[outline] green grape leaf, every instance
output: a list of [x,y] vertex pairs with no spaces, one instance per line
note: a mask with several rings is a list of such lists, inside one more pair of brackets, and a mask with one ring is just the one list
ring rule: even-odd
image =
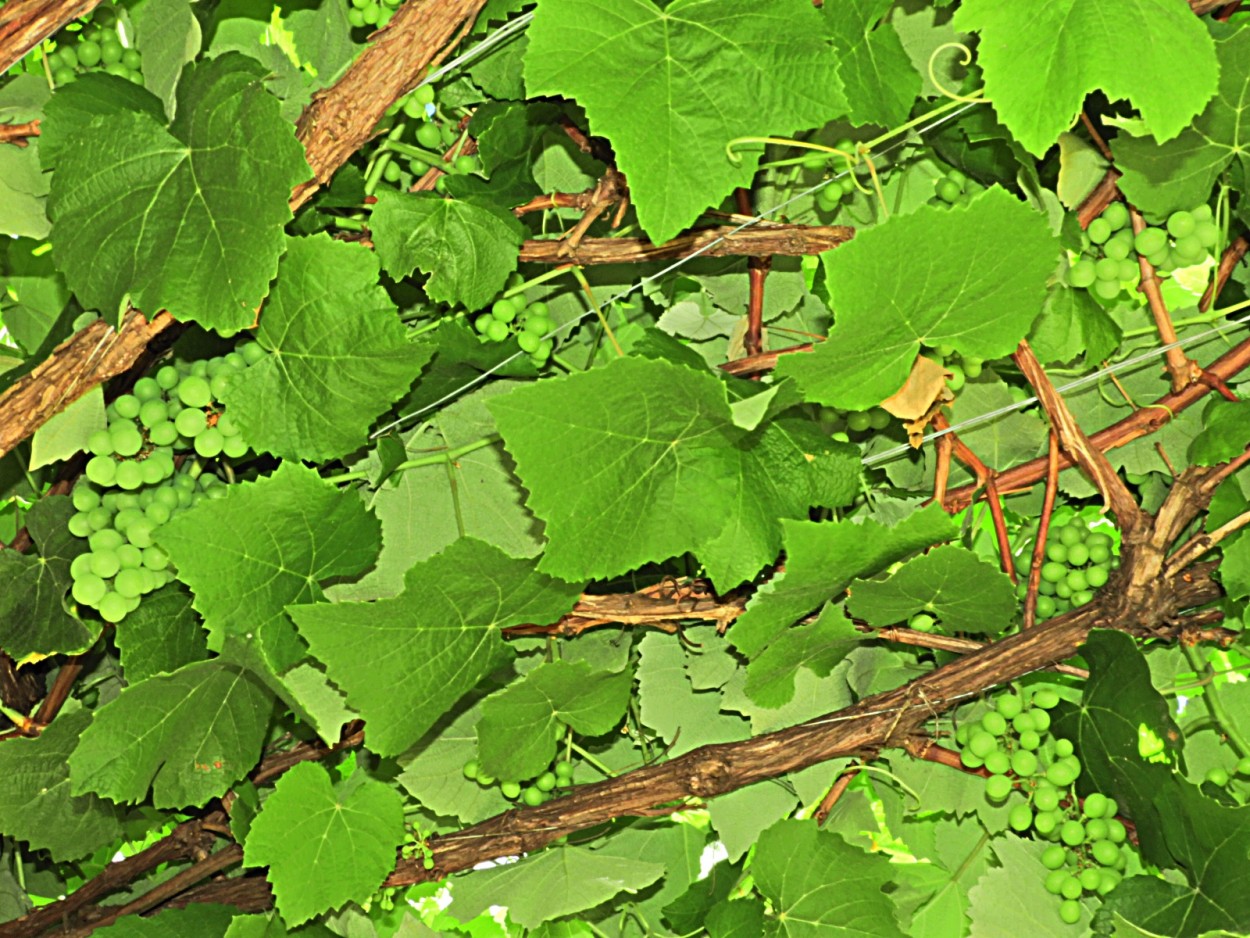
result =
[[266,913],[247,915],[237,915],[231,920],[230,925],[222,938],[286,938],[291,935],[300,938],[334,938],[338,934],[319,922],[309,923],[293,931],[287,929],[282,919],[276,912],[272,910]]
[[279,263],[277,286],[266,304],[256,340],[272,354],[230,378],[220,398],[252,447],[289,459],[323,460],[342,456],[365,444],[370,425],[406,392],[434,350],[409,344],[392,301],[378,281],[379,268],[376,256],[365,248],[332,240],[327,234],[288,240],[288,249]]
[[511,804],[503,798],[499,785],[485,786],[463,776],[463,766],[478,757],[476,728],[482,715],[481,702],[456,714],[450,721],[442,721],[414,746],[396,760],[403,769],[397,780],[424,808],[436,814],[470,824],[498,814]]
[[69,569],[74,558],[88,549],[87,542],[72,535],[66,528],[69,518],[75,513],[69,497],[46,496],[34,504],[25,517],[25,524],[38,551],[24,554],[13,550],[0,550],[0,646],[19,664],[40,659],[56,653],[71,654],[85,651],[98,639],[101,623],[77,618],[64,611],[64,601],[72,584]]
[[[1040,156],[1074,123],[1088,93],[1101,89],[1110,100],[1127,99],[1138,109],[1158,141],[1176,137],[1217,91],[1218,67],[1208,29],[1185,4],[1162,0],[1068,0],[1030,9],[1030,16],[1022,16],[1020,7],[995,0],[967,0],[954,15],[955,27],[981,33],[977,58],[984,75],[986,97],[1015,138],[1036,156]],[[1121,23],[1125,28],[1108,31],[1108,22]]]
[[243,867],[268,867],[267,878],[273,887],[276,905],[286,924],[297,925],[349,901],[362,902],[375,892],[394,866],[396,850],[404,840],[403,799],[391,786],[369,779],[363,772],[336,786],[323,766],[305,761],[282,775],[251,827],[244,848]]
[[1250,32],[1241,29],[1216,42],[1216,53],[1220,67],[1219,90],[1199,116],[1176,139],[1160,144],[1147,138],[1121,134],[1113,145],[1117,167],[1123,174],[1118,184],[1127,198],[1144,212],[1162,216],[1178,210],[1188,210],[1207,201],[1218,178],[1231,163],[1238,162],[1242,173],[1250,172],[1250,137],[1243,136],[1243,114],[1247,94],[1250,90]]
[[1188,456],[1191,463],[1204,466],[1213,466],[1241,455],[1250,441],[1250,424],[1247,420],[1247,401],[1230,401],[1215,399],[1206,407],[1203,416],[1203,428],[1190,444]]
[[670,239],[737,186],[749,186],[763,147],[740,150],[737,166],[726,154],[726,145],[740,136],[790,133],[819,125],[846,110],[846,100],[818,12],[788,0],[677,0],[661,8],[648,0],[544,0],[528,30],[530,46],[524,63],[528,94],[574,97],[585,109],[595,132],[610,139],[620,169],[627,175],[641,226],[656,243]]
[[474,688],[486,676],[511,660],[514,651],[503,643],[500,629],[522,623],[550,624],[571,609],[581,589],[536,572],[534,561],[514,558],[483,542],[466,537],[407,571],[404,591],[394,598],[368,602],[319,603],[287,607],[315,656],[326,665],[329,675],[370,725],[370,749],[382,755],[396,755],[421,738],[460,697]]
[[731,862],[737,862],[758,842],[761,832],[791,814],[798,805],[798,799],[791,789],[768,781],[750,785],[719,796],[710,802],[707,809],[711,824],[726,851],[727,857]]
[[397,280],[409,276],[416,268],[430,275],[424,289],[431,300],[462,305],[470,311],[484,308],[503,287],[507,276],[515,269],[522,237],[512,221],[496,212],[462,200],[449,200],[433,193],[406,194],[384,189],[379,191],[370,221],[373,239],[384,270]]
[[798,625],[786,630],[746,666],[747,680],[743,692],[760,707],[777,708],[788,703],[794,695],[796,674],[800,665],[823,678],[866,637],[858,631],[841,606],[827,604],[816,621],[806,625]]
[[1038,842],[1004,832],[992,839],[991,845],[999,864],[988,869],[968,892],[968,912],[972,925],[970,935],[976,938],[998,938],[1003,935],[1058,935],[1061,930],[1084,934],[1090,915],[1083,909],[1079,926],[1061,925],[1058,913],[1059,899],[1045,890],[1044,882],[1048,871],[1041,863],[1040,856],[1043,848]]
[[6,271],[5,290],[0,296],[0,316],[11,337],[28,356],[36,354],[53,333],[70,297],[63,278],[40,242],[29,239],[6,239],[0,250],[0,266]]
[[940,620],[945,631],[997,635],[1010,625],[1017,610],[1015,589],[1008,576],[995,564],[981,559],[971,551],[958,545],[942,545],[909,560],[885,579],[860,579],[851,584],[848,605],[851,614],[878,628],[900,623],[916,612],[930,612]]
[[694,693],[686,671],[687,655],[679,645],[666,636],[652,633],[644,636],[638,646],[640,657],[636,672],[640,715],[643,723],[670,744],[669,755],[676,756],[703,745],[742,740],[750,735],[748,722],[735,715],[722,712],[723,697],[719,690],[709,689]]
[[70,791],[70,773],[67,761],[85,727],[91,723],[91,714],[71,702],[36,739],[19,738],[8,740],[0,749],[0,774],[6,781],[0,792],[0,832],[30,844],[30,848],[46,850],[57,862],[77,859],[118,838],[122,832],[118,808],[93,794],[73,795]]
[[301,720],[309,724],[326,745],[331,746],[340,741],[342,726],[359,716],[347,707],[344,696],[330,681],[325,672],[316,662],[304,661],[282,674],[278,685],[274,687]]
[[106,429],[107,425],[102,387],[96,386],[55,415],[36,430],[31,443],[31,454],[28,468],[32,470],[69,458],[87,449],[87,439],[93,432]]
[[320,581],[359,574],[375,559],[380,527],[352,492],[339,490],[299,463],[284,462],[270,477],[227,487],[225,498],[205,500],[158,528],[156,542],[168,553],[181,579],[195,594],[195,608],[204,618],[211,650],[223,651],[230,641],[252,646],[272,673],[281,673],[305,655],[304,647],[283,609],[289,604],[321,599]]
[[123,119],[132,112],[148,115],[157,125],[167,121],[160,100],[143,87],[118,76],[98,72],[83,76],[69,85],[58,88],[45,107],[45,118],[41,123],[39,140],[41,161],[45,170],[56,168],[62,151],[72,146],[100,119],[110,121]]
[[892,528],[870,520],[857,525],[849,522],[783,522],[786,556],[786,570],[760,589],[729,632],[731,644],[750,659],[755,657],[788,626],[843,591],[856,577],[870,575],[919,550],[957,535],[957,525],[936,504],[911,514]]
[[273,707],[273,696],[254,676],[219,659],[190,664],[169,675],[159,675],[125,688],[116,699],[98,709],[68,761],[73,794],[95,792],[115,801],[133,803],[143,800],[151,789],[152,802],[156,807],[178,808],[201,805],[223,793],[257,764]]
[[723,530],[728,497],[735,487],[740,461],[732,446],[742,433],[733,425],[724,385],[713,376],[659,361],[627,358],[588,372],[523,387],[488,404],[530,496],[527,505],[545,522],[549,546],[539,566],[547,573],[571,579],[602,578],[694,549]]
[[114,639],[120,652],[124,675],[128,684],[133,685],[158,674],[171,673],[181,667],[208,658],[207,637],[193,608],[193,597],[183,584],[175,581],[146,596],[137,608],[125,616],[126,627],[115,630]]
[[125,916],[111,924],[94,931],[105,938],[167,938],[174,934],[181,938],[218,938],[226,933],[237,911],[236,907],[224,905],[198,903],[186,908],[171,909],[146,917],[134,915]]
[[228,53],[187,68],[178,88],[177,115],[167,127],[148,111],[125,110],[81,128],[58,149],[49,202],[54,257],[83,305],[112,315],[127,300],[150,314],[164,308],[179,319],[231,334],[250,325],[277,269],[278,258],[285,246],[283,227],[292,215],[287,203],[292,188],[310,174],[292,125],[281,119],[278,102],[263,89],[264,69],[248,57]]
[[766,910],[763,902],[757,899],[746,898],[721,903],[713,907],[708,913],[706,925],[710,938],[754,938],[766,933],[765,924]]
[[[1043,216],[1000,188],[985,191],[965,207],[924,206],[885,225],[860,232],[854,240],[822,256],[833,306],[839,312],[827,339],[810,354],[784,356],[776,373],[796,378],[811,400],[843,409],[863,410],[880,403],[904,385],[922,345],[950,344],[963,356],[988,359],[1010,354],[1029,331],[1042,306],[1059,247]],[[913,258],[908,264],[896,264],[896,257]]]
[[[48,177],[40,170],[40,136],[30,136],[22,147],[9,145],[0,148],[0,235],[43,239],[47,237],[50,227],[45,211],[45,200],[49,187]],[[14,74],[0,91],[0,123],[21,123],[39,118],[50,95],[47,80],[40,74]]]
[[598,736],[615,728],[626,710],[634,677],[630,672],[593,671],[588,665],[557,660],[540,666],[484,702],[481,719],[477,726],[478,747],[482,766],[488,775],[505,780],[522,780],[532,778],[545,770],[555,757],[559,730],[564,724],[583,736]]
[[677,934],[697,933],[701,929],[709,911],[715,906],[727,900],[741,874],[741,868],[727,864],[716,864],[706,877],[691,883],[682,893],[663,908],[664,922]]
[[1050,290],[1043,312],[1034,323],[1028,338],[1035,354],[1043,364],[1060,364],[1070,362],[1082,355],[1087,362],[1101,362],[1120,344],[1121,329],[1105,309],[1085,290],[1066,287],[1055,287]]
[[128,10],[135,28],[134,46],[142,56],[143,84],[145,88],[161,99],[168,114],[174,116],[176,105],[175,90],[184,67],[195,59],[201,48],[202,34],[199,22],[194,14],[191,0],[144,0]]
[[765,935],[806,936],[829,936],[897,938],[901,935],[894,913],[894,905],[882,889],[893,882],[892,866],[886,856],[871,854],[849,844],[836,834],[821,831],[813,820],[782,820],[761,834],[752,867],[758,891],[772,903],[776,917],[766,924]]
[[596,851],[601,857],[614,856],[622,859],[658,863],[665,868],[664,878],[635,900],[634,907],[646,921],[656,921],[663,913],[663,908],[699,878],[703,864],[702,857],[711,839],[705,826],[664,821],[649,822],[642,821],[615,832]]
[[550,848],[515,863],[477,871],[453,881],[453,900],[447,911],[462,921],[470,920],[494,905],[505,905],[512,920],[530,929],[548,920],[591,908],[624,892],[634,894],[660,879],[665,873],[665,865],[605,855],[582,847],[565,846]]
[[842,0],[824,5],[824,17],[833,38],[839,75],[845,87],[851,123],[855,126],[870,124],[891,127],[905,122],[921,89],[921,78],[913,66],[893,26],[883,20],[890,12],[893,0]]
[[[983,461],[1001,471],[1033,458],[1045,449],[1048,430],[1046,423],[1034,413],[1024,413],[1017,409],[1013,409],[987,422],[960,430],[959,436]],[[950,405],[950,421],[955,424],[1015,405],[1009,386],[1001,380],[981,380],[966,384]],[[962,467],[952,467],[952,479],[973,478],[972,474]]]

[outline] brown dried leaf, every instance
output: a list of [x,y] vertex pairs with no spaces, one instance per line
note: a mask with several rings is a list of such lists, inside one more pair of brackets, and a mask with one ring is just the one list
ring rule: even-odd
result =
[[914,421],[927,415],[935,403],[942,403],[953,399],[945,382],[950,375],[943,365],[923,356],[918,356],[904,385],[893,395],[882,402],[880,406],[891,414],[905,421]]

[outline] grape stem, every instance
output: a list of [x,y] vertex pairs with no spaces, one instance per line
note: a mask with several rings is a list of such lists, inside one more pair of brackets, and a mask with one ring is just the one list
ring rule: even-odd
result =
[[[394,473],[411,469],[451,462],[484,447],[492,445],[500,440],[500,434],[494,433],[456,448],[399,463],[392,472]],[[360,469],[325,477],[326,481],[337,484],[368,478],[368,470]]]
[[[1240,758],[1250,754],[1250,746],[1238,730],[1235,722],[1229,718],[1217,691],[1216,683],[1211,681],[1200,696],[1213,722]],[[1202,674],[1211,669],[1209,663],[1201,661],[1195,649],[1183,642],[1178,644],[1196,674]]]
[[575,753],[607,778],[615,778],[617,774],[609,769],[589,752],[575,742],[570,738],[568,741],[568,747],[570,751]]

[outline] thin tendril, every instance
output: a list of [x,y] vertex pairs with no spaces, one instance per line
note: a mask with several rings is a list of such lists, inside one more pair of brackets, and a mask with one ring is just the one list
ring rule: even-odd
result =
[[937,57],[947,49],[953,48],[962,50],[964,54],[959,64],[966,66],[972,63],[972,52],[965,44],[957,42],[947,42],[937,47],[930,56],[928,63],[928,76],[931,82],[941,95],[954,101],[969,103],[980,103],[984,98],[984,89],[979,90],[968,96],[962,95],[947,88],[939,81],[934,70],[934,64]]

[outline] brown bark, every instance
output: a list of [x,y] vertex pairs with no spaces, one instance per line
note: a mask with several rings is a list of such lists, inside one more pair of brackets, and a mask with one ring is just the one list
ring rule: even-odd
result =
[[795,256],[822,253],[850,240],[855,229],[844,226],[810,226],[763,223],[740,231],[735,226],[727,225],[695,230],[658,245],[642,238],[584,238],[575,250],[560,253],[566,242],[551,240],[527,240],[521,250],[520,261],[552,264],[571,263],[582,265],[642,262],[675,259],[699,252],[701,256],[713,257],[738,255],[765,257],[776,254]]
[[32,49],[66,24],[91,12],[101,0],[10,0],[0,8],[0,74],[20,60]]

